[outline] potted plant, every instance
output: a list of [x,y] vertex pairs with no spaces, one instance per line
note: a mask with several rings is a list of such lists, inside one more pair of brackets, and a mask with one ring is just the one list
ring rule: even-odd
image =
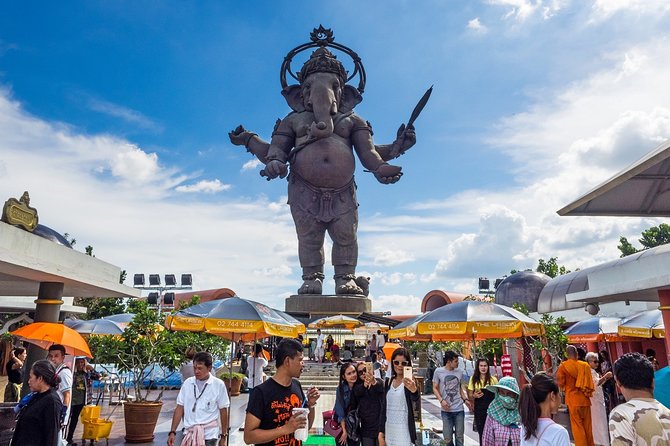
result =
[[174,333],[165,330],[159,323],[159,315],[142,301],[134,301],[132,307],[135,316],[120,336],[94,336],[89,338],[89,345],[96,361],[102,364],[112,364],[122,373],[127,373],[135,399],[124,402],[124,411],[126,431],[126,441],[132,443],[151,442],[162,404],[163,388],[157,391],[154,379],[158,368],[163,371],[162,377],[169,376],[180,364],[182,360],[181,352],[176,351],[175,345],[170,338]]
[[218,377],[223,380],[226,386],[231,397],[234,396],[239,396],[241,392],[241,385],[245,376],[244,374],[235,372],[221,371]]

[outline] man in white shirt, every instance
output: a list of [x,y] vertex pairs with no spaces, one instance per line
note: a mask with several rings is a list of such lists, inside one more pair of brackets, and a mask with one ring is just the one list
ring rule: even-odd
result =
[[193,359],[194,376],[186,379],[182,385],[176,401],[177,405],[173,414],[171,429],[168,435],[168,446],[174,446],[178,425],[183,421],[184,436],[181,445],[186,446],[223,446],[227,445],[228,431],[228,410],[230,402],[225,383],[211,373],[213,360],[211,354],[204,352],[197,352]]
[[383,348],[386,342],[385,336],[382,334],[381,330],[377,330],[377,339],[376,337],[377,343],[377,352],[382,351]]
[[315,354],[316,358],[319,363],[321,363],[323,359],[325,353],[324,348],[324,336],[321,332],[321,329],[317,329],[317,336]]
[[[61,381],[57,389],[57,392],[65,408],[64,418],[62,418],[63,423],[69,419],[69,415],[71,399],[73,377],[72,372],[69,367],[65,364],[65,346],[58,344],[54,344],[49,347],[48,352],[48,359],[54,366],[56,370],[56,374],[60,377]],[[60,444],[67,444],[65,439],[61,435]]]

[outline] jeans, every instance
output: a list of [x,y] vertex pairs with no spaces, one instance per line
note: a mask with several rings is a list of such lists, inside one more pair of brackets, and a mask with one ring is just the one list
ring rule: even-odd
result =
[[80,405],[72,405],[71,408],[70,418],[67,429],[67,434],[66,439],[68,443],[72,443],[74,434],[78,423],[79,417],[84,407],[84,403]]
[[443,425],[443,436],[448,446],[453,446],[454,442],[453,438],[455,433],[455,446],[464,446],[464,427],[465,413],[464,411],[454,412],[448,412],[442,411],[441,414]]

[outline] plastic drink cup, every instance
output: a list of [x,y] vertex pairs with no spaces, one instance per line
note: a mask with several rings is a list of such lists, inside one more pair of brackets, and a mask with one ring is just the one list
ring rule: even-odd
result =
[[[298,429],[294,432],[294,436],[296,440],[303,441],[307,440],[308,436],[308,427],[306,426],[303,428]],[[309,408],[292,408],[292,415],[296,415],[303,417],[307,421],[309,413]]]

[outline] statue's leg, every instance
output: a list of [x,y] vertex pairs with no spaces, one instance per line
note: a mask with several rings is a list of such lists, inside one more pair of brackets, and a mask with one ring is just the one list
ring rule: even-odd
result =
[[302,274],[303,283],[299,289],[297,294],[322,294],[322,287],[324,276],[323,272],[324,264],[324,253],[323,249],[326,228],[324,224],[318,221],[310,214],[302,210],[297,206],[291,206],[291,210],[295,224],[298,241],[298,251],[300,264],[302,268],[303,276]]
[[356,283],[355,269],[356,269],[358,253],[357,234],[357,226],[358,220],[357,209],[355,208],[348,212],[342,215],[328,225],[328,232],[333,242],[332,253],[332,261],[334,268],[335,290],[336,294],[363,294],[364,290]]

